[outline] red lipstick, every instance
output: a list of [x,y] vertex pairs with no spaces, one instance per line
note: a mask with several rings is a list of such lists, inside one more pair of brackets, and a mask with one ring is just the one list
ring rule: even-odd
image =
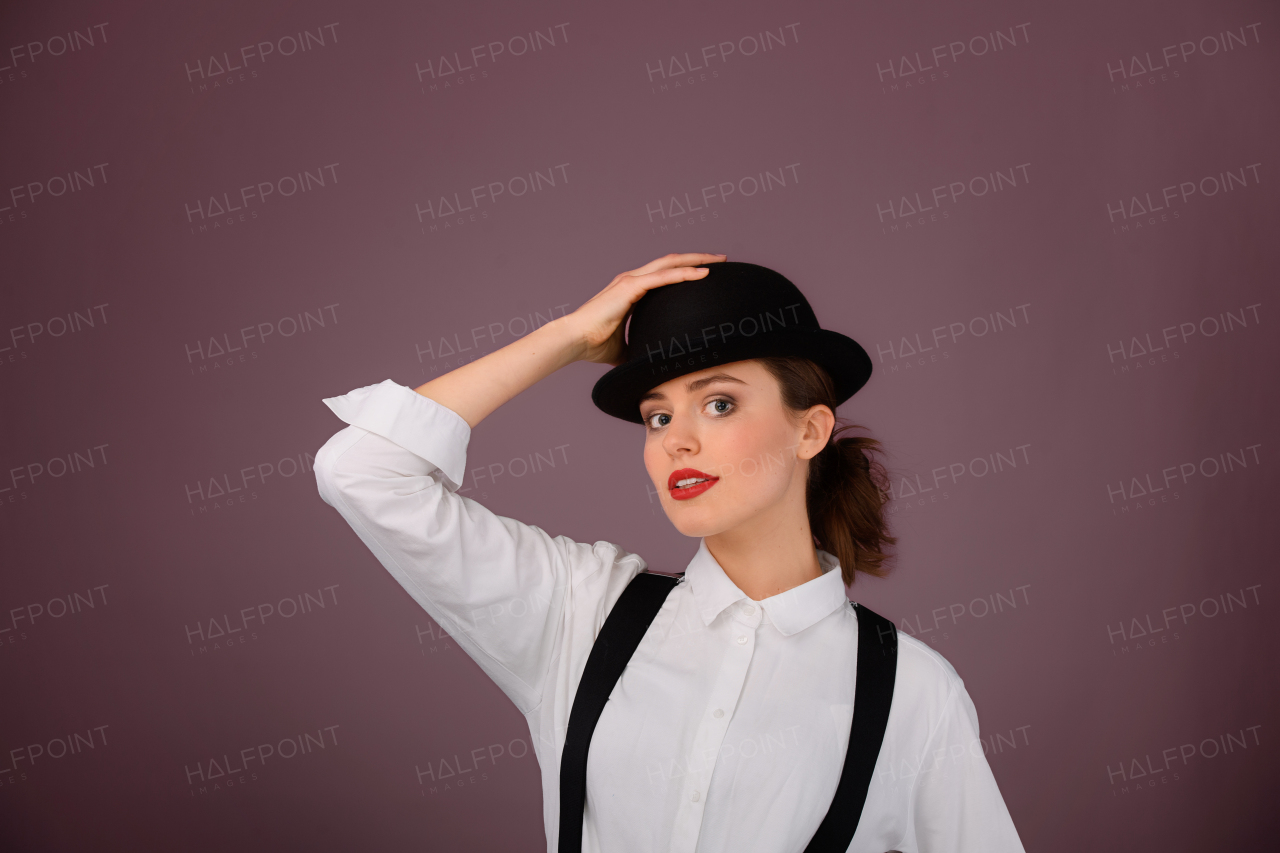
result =
[[[676,500],[685,500],[693,498],[708,490],[720,479],[692,468],[683,468],[675,471],[669,476],[668,485],[671,496]],[[685,482],[685,486],[678,486],[680,482]]]

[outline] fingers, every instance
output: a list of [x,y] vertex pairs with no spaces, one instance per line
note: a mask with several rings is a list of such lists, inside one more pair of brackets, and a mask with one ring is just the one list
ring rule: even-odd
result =
[[656,259],[629,273],[631,275],[643,275],[665,269],[684,266],[691,267],[703,264],[723,261],[727,258],[727,254],[703,253],[672,253]]
[[689,266],[677,266],[656,271],[635,277],[630,284],[637,288],[636,298],[651,289],[676,282],[699,279],[705,277],[708,273],[708,269]]

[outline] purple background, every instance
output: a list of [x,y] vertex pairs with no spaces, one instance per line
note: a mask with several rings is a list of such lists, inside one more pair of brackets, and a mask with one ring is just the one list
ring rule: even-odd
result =
[[[1255,845],[1275,838],[1276,607],[1265,567],[1274,564],[1276,335],[1266,283],[1276,281],[1277,8],[1264,2],[886,3],[519,4],[237,3],[9,3],[1,14],[3,133],[0,525],[5,565],[0,584],[0,828],[6,849],[337,850],[543,850],[539,775],[519,711],[402,591],[316,492],[310,457],[341,426],[320,400],[389,378],[413,387],[584,302],[617,273],[671,251],[713,251],[780,269],[805,291],[823,323],[863,342],[878,367],[874,378],[840,413],[869,427],[890,449],[901,559],[889,580],[860,579],[851,594],[933,645],[957,667],[976,703],[990,762],[1028,850],[1185,850]],[[473,432],[465,492],[496,511],[582,541],[609,540],[642,554],[657,571],[681,571],[696,547],[667,523],[642,467],[640,429],[598,413],[588,394],[602,366],[576,363],[505,406]],[[307,733],[325,745],[207,780],[243,749]],[[445,785],[419,782],[419,769],[500,744],[504,755]],[[445,217],[439,200],[499,181],[505,192]],[[682,215],[672,206],[724,182],[735,190]],[[541,452],[559,462],[516,477],[510,460]],[[228,639],[209,625],[277,610]],[[455,74],[478,44],[505,46]],[[240,189],[268,181],[274,193],[244,201]],[[515,195],[533,170],[544,175],[539,191]],[[224,192],[241,210],[210,216]],[[281,178],[311,172],[306,193]],[[541,49],[513,55],[536,29]],[[213,478],[242,490],[211,497]],[[304,29],[310,49],[284,55]],[[210,356],[210,338],[240,350]]]

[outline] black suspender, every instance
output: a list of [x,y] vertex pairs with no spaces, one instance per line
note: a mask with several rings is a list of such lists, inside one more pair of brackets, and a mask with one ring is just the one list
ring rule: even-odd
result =
[[[606,619],[590,653],[571,710],[561,764],[558,853],[580,853],[586,793],[587,760],[590,741],[599,718],[613,688],[665,600],[678,581],[677,577],[642,572],[633,578]],[[885,731],[892,700],[897,660],[897,633],[893,623],[858,604],[857,609],[859,635],[853,716],[842,774],[829,810],[806,848],[806,853],[840,853],[847,850],[859,822]]]
[[679,582],[677,577],[642,572],[632,579],[607,617],[589,655],[571,710],[562,757],[560,777],[560,824],[558,850],[562,853],[580,853],[586,794],[587,763],[590,740],[608,697],[670,591]]
[[806,849],[806,853],[834,853],[847,850],[859,823],[888,721],[896,675],[897,651],[897,633],[893,623],[859,604],[856,608],[859,634],[853,717],[843,770],[831,806]]

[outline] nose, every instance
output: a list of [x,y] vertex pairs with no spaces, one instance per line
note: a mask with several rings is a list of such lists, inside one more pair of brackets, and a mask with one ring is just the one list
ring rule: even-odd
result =
[[668,426],[663,437],[662,443],[665,451],[674,459],[683,456],[697,455],[700,445],[696,431],[695,418],[676,416]]

